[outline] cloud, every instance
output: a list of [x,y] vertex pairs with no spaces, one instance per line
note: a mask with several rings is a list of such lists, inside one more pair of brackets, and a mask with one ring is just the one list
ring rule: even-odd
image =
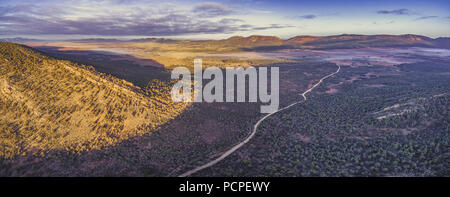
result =
[[196,5],[195,6],[192,11],[195,13],[196,13],[202,17],[212,17],[223,16],[231,14],[233,12],[232,9],[231,9],[224,5],[220,3],[210,2],[204,2]]
[[[84,35],[107,36],[174,36],[198,34],[219,34],[271,29],[276,29],[290,27],[279,24],[272,24],[265,26],[254,26],[241,19],[235,17],[229,16],[233,11],[224,5],[216,3],[204,3],[198,4],[190,9],[180,9],[169,6],[165,7],[158,3],[158,7],[149,7],[138,4],[131,4],[127,6],[120,5],[134,0],[111,0],[103,2],[82,2],[86,4],[54,5],[50,4],[38,5],[0,6],[0,35]],[[111,4],[106,4],[109,2],[114,2]],[[230,17],[223,18],[226,15]],[[215,18],[220,16],[219,20]]]
[[414,21],[424,20],[433,18],[437,18],[439,16],[425,16],[421,17],[414,19]]
[[328,18],[340,15],[340,13],[338,12],[332,12],[328,13],[323,13],[309,14],[303,15],[289,16],[286,18],[295,19],[306,20],[310,20],[318,18]]
[[65,11],[54,6],[47,6],[44,8],[38,7],[31,4],[22,4],[18,5],[0,6],[0,16],[9,15],[42,15],[42,13],[47,13],[50,15],[60,15],[65,13]]
[[261,30],[274,29],[287,28],[294,27],[296,26],[288,25],[272,24],[268,26],[258,27],[252,27],[250,26],[252,30]]
[[376,12],[379,14],[384,14],[399,15],[409,15],[411,14],[410,10],[406,9],[398,9],[394,10],[380,10]]
[[204,33],[224,33],[242,30],[237,26],[233,24],[236,23],[231,20],[219,22],[213,22],[205,20],[199,20],[193,19],[184,15],[172,14],[161,17],[141,20],[137,20],[109,17],[111,18],[93,18],[77,20],[67,20],[61,19],[43,20],[38,18],[28,17],[0,16],[0,21],[9,21],[9,24],[0,24],[0,34],[30,34],[34,35],[57,34],[99,35],[112,36],[142,35],[149,36],[165,36]]
[[219,22],[223,24],[231,24],[240,23],[244,23],[245,21],[241,19],[229,18],[224,18],[219,21]]
[[296,16],[296,18],[305,19],[313,19],[317,18],[317,16],[313,14],[309,14],[309,15]]

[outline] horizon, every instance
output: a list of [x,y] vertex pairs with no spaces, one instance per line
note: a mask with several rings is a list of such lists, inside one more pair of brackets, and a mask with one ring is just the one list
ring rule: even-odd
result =
[[195,38],[191,39],[187,38],[179,38],[155,36],[149,37],[150,36],[136,37],[100,37],[102,36],[96,37],[90,37],[70,39],[43,39],[28,37],[24,36],[24,37],[19,36],[15,37],[2,37],[0,34],[0,40],[15,39],[33,40],[40,41],[58,42],[59,41],[63,42],[66,41],[75,41],[94,40],[98,39],[99,40],[108,40],[125,41],[123,42],[135,40],[154,39],[178,40],[197,41],[202,41],[213,40],[217,41],[229,39],[233,37],[239,37],[248,38],[253,36],[270,37],[275,37],[285,41],[291,39],[298,37],[305,37],[309,36],[314,37],[322,37],[345,36],[405,36],[409,35],[414,36],[422,36],[427,37],[432,39],[445,38],[450,38],[450,36],[435,37],[431,37],[423,35],[415,34],[347,34],[343,34],[323,35],[296,35],[291,37],[283,38],[276,35],[247,35],[249,36],[234,35],[229,37],[221,38],[213,39],[215,38],[204,38],[206,39],[199,38],[195,39]]
[[193,0],[185,1],[173,0],[163,3],[151,0],[142,1],[130,0],[61,1],[46,0],[34,5],[32,0],[15,1],[7,0],[0,5],[0,38],[13,38],[18,37],[47,40],[88,39],[96,38],[113,39],[124,39],[159,38],[194,40],[224,39],[234,36],[246,36],[254,35],[275,36],[286,39],[301,35],[324,36],[348,34],[367,35],[401,35],[408,34],[421,35],[433,38],[442,37],[450,37],[450,3],[442,0],[434,0],[425,2],[400,0],[396,1],[379,1],[375,2],[346,0],[337,2],[329,0],[320,0],[312,2],[304,1],[290,1],[276,2],[265,0],[253,0],[245,1],[225,0],[203,1]]

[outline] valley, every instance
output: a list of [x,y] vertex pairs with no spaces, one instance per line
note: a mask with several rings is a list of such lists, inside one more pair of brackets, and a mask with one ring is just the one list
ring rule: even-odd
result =
[[[449,111],[450,57],[448,49],[431,47],[425,41],[401,48],[387,47],[347,49],[324,48],[325,41],[296,48],[284,47],[286,42],[275,38],[248,37],[262,41],[250,43],[241,36],[224,41],[159,41],[124,43],[99,42],[29,43],[30,49],[23,46],[2,43],[2,65],[9,69],[2,71],[2,106],[3,114],[2,130],[4,134],[0,174],[4,176],[393,176],[448,176],[449,141]],[[259,108],[262,103],[203,103],[175,104],[168,101],[174,81],[170,80],[170,69],[180,65],[192,67],[193,58],[202,58],[204,66],[251,66],[280,67],[280,110],[269,115],[261,114]],[[28,109],[26,115],[12,113],[15,106]],[[105,127],[95,127],[97,117],[104,117],[97,121],[112,121]],[[46,74],[34,65],[45,65],[55,74]],[[253,49],[243,49],[231,44],[236,42]],[[15,51],[23,56],[11,55],[7,51]],[[10,97],[12,91],[24,93]],[[28,76],[19,76],[20,71]],[[87,114],[81,119],[78,114]],[[52,110],[57,105],[59,110]]]

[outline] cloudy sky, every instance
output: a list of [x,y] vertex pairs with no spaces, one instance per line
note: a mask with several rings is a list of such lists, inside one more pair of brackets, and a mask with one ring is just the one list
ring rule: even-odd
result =
[[0,0],[0,37],[20,37],[52,39],[64,39],[101,37],[108,38],[125,38],[164,37],[190,39],[219,39],[237,35],[245,36],[252,35],[273,35],[285,38],[301,35],[369,34],[418,34],[433,37],[450,36],[450,2],[446,0],[424,0],[420,1],[410,0],[315,0],[311,1],[293,0],[274,1],[264,0],[222,0],[218,1],[174,0],[161,1],[149,0],[42,0],[38,1],[24,0]]

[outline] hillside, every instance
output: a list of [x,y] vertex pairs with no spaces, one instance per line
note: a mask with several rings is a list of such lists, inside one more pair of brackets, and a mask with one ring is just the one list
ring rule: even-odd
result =
[[[434,39],[425,36],[409,34],[401,35],[367,35],[343,34],[342,35],[322,36],[311,36],[307,35],[297,36],[284,40],[275,36],[268,36],[254,35],[246,37],[240,36],[233,36],[227,39],[215,40],[174,40],[158,38],[151,38],[124,40],[94,38],[90,39],[69,40],[75,47],[82,43],[91,44],[98,44],[110,46],[115,46],[120,45],[139,48],[145,48],[147,52],[164,52],[169,51],[174,52],[236,52],[244,50],[263,50],[294,49],[333,49],[356,48],[383,47],[423,47],[450,48],[449,38],[443,37]],[[23,43],[38,43],[57,44],[59,43],[31,39],[19,38],[0,39],[0,41]]]
[[[121,54],[128,55],[127,59],[134,59],[138,62],[147,61],[154,61],[158,66],[170,69],[179,66],[191,67],[193,59],[202,57],[204,65],[213,66],[224,68],[224,67],[266,65],[274,63],[285,62],[284,59],[276,58],[258,52],[282,52],[288,50],[322,50],[345,49],[378,48],[400,48],[413,47],[436,48],[450,48],[448,42],[448,38],[439,38],[435,39],[418,35],[363,35],[343,34],[345,35],[325,36],[298,36],[284,40],[274,36],[265,36],[255,35],[246,37],[238,36],[234,36],[226,39],[216,40],[170,40],[159,38],[149,38],[129,40],[93,39],[76,40],[63,42],[26,42],[25,44],[29,46],[41,49],[53,49],[52,53],[58,55],[66,53],[70,54],[79,53],[80,59],[85,59],[90,57],[91,51],[104,51],[108,53]],[[101,60],[102,64],[106,61]]]
[[439,37],[441,38],[436,38],[434,41],[436,46],[443,48],[450,48],[450,38],[448,37]]
[[299,36],[286,40],[285,45],[291,45],[296,47],[319,48],[323,49],[344,48],[357,48],[380,47],[413,47],[417,46],[422,47],[431,47],[435,46],[433,39],[424,36],[412,35],[339,35],[335,36],[326,36],[322,37],[306,36]]
[[443,47],[445,48],[450,46],[445,43],[445,38],[434,39],[424,36],[408,34],[402,35],[365,35],[343,34],[344,35],[326,36],[298,36],[285,40],[281,40],[280,38],[271,36],[255,36],[244,37],[236,36],[226,39],[218,41],[222,43],[232,44],[236,47],[245,48],[267,49],[267,47],[271,46],[275,49],[284,48],[318,48],[322,49],[345,48],[357,48],[380,47]]
[[[268,52],[286,49],[317,49],[321,50],[334,49],[372,48],[387,48],[416,47],[439,48],[450,48],[450,46],[447,42],[448,38],[439,38],[435,39],[424,36],[408,34],[402,35],[365,35],[343,34],[344,35],[322,36],[298,36],[284,40],[274,36],[265,36],[255,35],[246,37],[238,36],[234,36],[226,39],[216,40],[175,40],[163,43],[152,39],[147,39],[137,42],[131,42],[130,47],[135,48],[139,48],[146,51],[171,52],[192,52],[215,53],[251,51],[264,51]],[[159,57],[152,57],[156,59]]]
[[153,85],[151,90],[145,91],[129,82],[97,72],[91,67],[51,58],[29,48],[12,43],[0,42],[0,112],[0,158],[11,158],[18,155],[35,154],[45,155],[46,152],[54,150],[65,150],[76,153],[103,148],[132,137],[148,133],[180,114],[185,108],[187,104],[173,104],[170,98],[169,84],[160,82]]
[[217,41],[225,44],[243,47],[258,46],[267,46],[278,45],[282,45],[284,41],[278,37],[274,36],[265,36],[251,35],[253,36],[246,37],[238,36],[234,36],[227,39]]

